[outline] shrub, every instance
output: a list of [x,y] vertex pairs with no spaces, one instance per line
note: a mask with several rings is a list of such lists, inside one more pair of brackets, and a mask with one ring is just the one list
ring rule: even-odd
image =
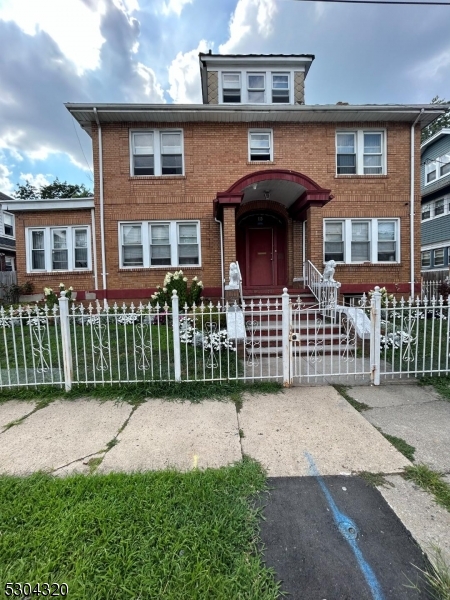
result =
[[20,299],[20,295],[32,294],[34,290],[34,286],[31,282],[27,282],[22,285],[14,284],[1,286],[4,291],[3,298],[4,304],[18,304]]
[[166,303],[170,309],[172,300],[172,291],[176,289],[179,300],[179,306],[181,309],[186,305],[190,308],[200,300],[203,287],[202,283],[195,275],[189,287],[187,277],[183,276],[183,271],[180,270],[173,273],[168,272],[164,279],[163,286],[158,286],[157,290],[151,297],[150,304],[155,307],[157,303],[162,308]]
[[66,297],[71,301],[73,288],[71,285],[67,290],[64,283],[59,283],[59,296],[54,292],[52,288],[46,287],[44,289],[45,302],[48,308],[52,309],[54,305],[59,303],[59,298],[62,291],[66,291]]

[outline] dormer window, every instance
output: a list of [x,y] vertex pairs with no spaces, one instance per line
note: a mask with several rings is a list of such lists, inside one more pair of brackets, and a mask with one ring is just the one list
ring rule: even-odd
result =
[[272,103],[289,103],[290,99],[289,80],[289,74],[282,74],[272,73]]
[[265,73],[250,73],[247,75],[248,87],[248,99],[249,103],[265,103]]
[[223,73],[223,78],[222,82],[223,86],[223,103],[241,103],[241,82],[240,73]]

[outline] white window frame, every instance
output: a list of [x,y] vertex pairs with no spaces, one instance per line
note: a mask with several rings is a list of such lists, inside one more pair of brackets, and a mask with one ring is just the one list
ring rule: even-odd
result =
[[[129,134],[130,171],[130,177],[180,177],[184,176],[185,172],[184,136],[183,129],[130,129]],[[154,167],[154,175],[134,175],[134,135],[141,133],[153,133]],[[166,133],[178,133],[181,137],[181,146],[182,172],[179,174],[162,174],[162,141],[162,135]]]
[[[267,73],[260,71],[248,71],[246,74],[246,90],[248,102],[250,104],[267,104]],[[250,80],[249,82],[251,76],[259,77],[263,77],[264,81],[263,87],[250,88]],[[260,102],[250,101],[250,94],[251,92],[263,93],[263,100]]]
[[[220,81],[221,87],[220,94],[221,104],[242,104],[242,73],[239,71],[224,71],[220,73]],[[239,78],[239,87],[225,87],[224,82],[224,75],[237,75]],[[225,89],[236,92],[239,91],[239,95],[240,99],[239,102],[225,102],[224,97],[224,93]]]
[[[450,153],[445,153],[433,159],[430,159],[429,162],[425,162],[424,177],[424,187],[436,183],[439,179],[450,176],[450,171],[446,173],[443,173],[444,168],[450,164]],[[435,172],[435,176],[432,180],[428,181],[428,175],[433,172]]]
[[[15,239],[15,218],[14,214],[4,211],[3,212],[2,218],[3,230],[3,235],[8,238],[13,239]],[[6,228],[5,217],[10,217],[12,222],[11,226],[12,226],[13,231],[12,235],[7,233],[6,232]]]
[[[445,247],[439,247],[441,248],[436,248],[433,252],[433,266],[436,267],[444,267],[445,265]],[[442,252],[442,263],[437,264],[436,259],[436,253],[438,252]]]
[[[431,250],[425,250],[421,252],[421,267],[424,268],[431,268]],[[424,264],[424,258],[426,254],[428,257],[428,264]]]
[[[281,72],[274,71],[270,73],[271,89],[270,87],[271,100],[271,104],[289,104],[291,99],[291,88],[292,86],[290,72]],[[287,102],[273,102],[274,94],[273,96],[274,91],[279,91],[280,89],[284,90],[286,88],[274,88],[274,76],[284,76],[288,78],[288,83],[287,92],[288,98]]]
[[[27,273],[50,272],[60,273],[61,272],[87,272],[92,270],[91,230],[89,225],[74,225],[72,226],[57,226],[35,227],[27,227],[25,231],[26,247],[26,257]],[[52,252],[53,245],[52,240],[52,231],[66,231],[68,258],[68,269],[53,269]],[[44,231],[44,247],[45,267],[42,269],[32,269],[32,231]],[[75,230],[86,230],[87,234],[87,267],[79,268],[75,268]]]
[[[379,177],[387,175],[387,136],[386,129],[348,129],[338,128],[335,133],[335,172],[337,177],[353,177],[357,176],[374,177]],[[338,174],[338,154],[337,150],[338,146],[338,134],[354,134],[355,143],[356,165],[356,172],[351,174]],[[381,134],[381,173],[376,174],[364,173],[364,134]]]
[[[400,219],[396,218],[361,218],[347,218],[343,219],[331,218],[327,218],[323,220],[323,259],[325,265],[325,239],[326,223],[342,223],[342,227],[344,248],[344,261],[335,261],[341,264],[368,264],[397,264],[401,262],[400,251],[401,251],[400,244]],[[351,261],[352,254],[351,250],[352,238],[352,223],[361,223],[365,222],[369,223],[369,231],[370,257],[368,261]],[[395,222],[395,231],[396,256],[395,261],[378,261],[378,224],[382,222]]]
[[[5,262],[5,269],[7,271],[15,272],[15,264],[14,257],[10,256],[5,256],[4,260]],[[12,267],[9,269],[6,268],[8,266]]]
[[[118,227],[119,259],[120,269],[126,270],[131,269],[166,269],[177,267],[182,269],[187,268],[202,267],[201,242],[201,228],[199,220],[191,219],[186,220],[175,220],[127,221],[119,222]],[[141,226],[141,238],[143,258],[143,265],[137,266],[127,266],[123,264],[122,239],[122,231],[124,225],[135,226]],[[151,265],[150,247],[151,243],[151,236],[150,229],[152,225],[169,225],[169,236],[171,264],[165,265]],[[197,229],[198,259],[198,264],[180,264],[178,254],[178,238],[179,226],[185,224],[195,224]]]
[[[259,105],[287,104],[291,105],[294,104],[294,70],[281,68],[272,70],[253,68],[238,70],[226,68],[218,70],[218,89],[219,104],[232,105],[255,104],[249,101],[248,88],[248,75],[265,75],[265,99],[264,103],[256,103]],[[240,102],[230,103],[232,102],[224,102],[223,95],[224,90],[223,77],[224,74],[240,74]],[[287,75],[289,83],[289,101],[286,103],[272,103],[272,93],[273,75]]]
[[[250,129],[248,132],[248,162],[273,162],[273,129]],[[266,160],[262,160],[260,161],[251,157],[251,153],[252,135],[254,134],[267,134],[269,137],[269,153],[270,157],[268,161]]]

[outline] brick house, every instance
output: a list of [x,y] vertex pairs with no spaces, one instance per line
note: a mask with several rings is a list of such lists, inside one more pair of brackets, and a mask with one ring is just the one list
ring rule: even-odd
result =
[[230,263],[239,260],[245,294],[279,293],[284,286],[299,290],[305,286],[304,263],[309,260],[321,272],[325,262],[333,258],[337,263],[335,278],[342,283],[342,295],[358,295],[378,284],[407,295],[420,275],[420,130],[444,111],[437,105],[305,105],[305,82],[314,55],[214,55],[210,53],[199,55],[203,101],[202,105],[66,104],[67,109],[92,138],[95,176],[95,198],[9,203],[8,208],[16,213],[18,271],[20,283],[32,279],[37,289],[62,282],[72,285],[82,299],[86,290],[111,300],[148,299],[167,271],[181,268],[189,278],[195,275],[204,281],[206,298],[221,298]]
[[15,236],[15,220],[13,214],[3,209],[3,205],[9,203],[12,199],[11,197],[1,192],[0,193],[0,271],[16,271],[15,262],[16,251]]

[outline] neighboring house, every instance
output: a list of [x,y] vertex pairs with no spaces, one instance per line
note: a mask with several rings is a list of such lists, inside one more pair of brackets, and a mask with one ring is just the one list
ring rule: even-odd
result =
[[422,144],[421,149],[421,176],[422,204],[421,210],[422,218],[421,260],[422,276],[426,279],[442,279],[449,275],[450,255],[450,128],[443,128]]
[[15,271],[16,269],[15,263],[16,253],[15,226],[15,219],[14,214],[3,209],[3,205],[12,201],[12,198],[1,192],[0,193],[0,271]]
[[206,297],[221,298],[231,262],[239,260],[245,295],[279,294],[284,286],[301,291],[305,284],[305,265],[309,260],[320,272],[328,259],[337,261],[335,278],[342,283],[341,294],[352,296],[380,285],[407,295],[420,276],[419,248],[420,233],[420,130],[445,111],[436,105],[305,105],[305,81],[314,55],[214,55],[210,53],[199,55],[203,101],[202,105],[100,104],[66,104],[67,109],[92,138],[95,175],[95,199],[13,202],[9,208],[17,213],[19,282],[32,280],[36,288],[65,282],[79,292],[94,291],[99,299],[147,299],[168,271],[182,269],[189,278],[195,275],[204,281]]

